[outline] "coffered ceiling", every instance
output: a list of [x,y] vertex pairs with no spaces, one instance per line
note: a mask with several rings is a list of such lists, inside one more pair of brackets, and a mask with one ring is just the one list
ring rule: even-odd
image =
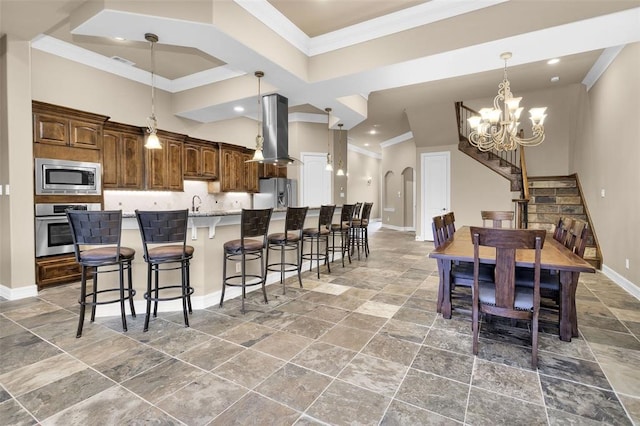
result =
[[[157,88],[171,92],[175,115],[207,123],[242,116],[257,117],[255,70],[264,70],[263,93],[278,92],[289,98],[291,119],[326,123],[324,107],[333,107],[335,123],[344,122],[351,144],[379,153],[379,143],[413,135],[428,135],[427,123],[417,119],[410,123],[407,117],[432,105],[450,103],[453,112],[453,101],[493,96],[502,77],[500,53],[510,50],[509,75],[514,93],[588,81],[592,75],[619,46],[640,40],[640,0],[557,0],[553,1],[509,0],[163,0],[155,1],[91,0],[0,0],[1,33],[32,41],[32,47],[145,84],[150,84],[150,49],[143,35],[149,31],[158,35],[155,70]],[[545,61],[558,56],[562,62],[550,67]],[[549,81],[554,75],[561,78],[556,84]],[[244,106],[244,112],[233,111],[235,106]]]

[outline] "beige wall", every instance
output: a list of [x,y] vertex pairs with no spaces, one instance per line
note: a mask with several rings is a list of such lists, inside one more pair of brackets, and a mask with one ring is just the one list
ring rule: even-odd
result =
[[[6,35],[2,40],[1,57],[2,93],[4,94],[0,111],[0,119],[3,123],[0,138],[0,184],[3,184],[3,194],[0,199],[0,284],[19,294],[19,289],[34,285],[35,281],[34,255],[33,184],[30,71],[31,60],[29,43]],[[6,195],[7,187],[11,193]]]
[[509,181],[460,151],[455,144],[424,148],[419,148],[417,154],[417,194],[418,216],[416,220],[416,236],[423,236],[424,226],[431,227],[431,218],[423,218],[421,209],[422,201],[422,168],[420,158],[421,154],[432,152],[450,152],[450,210],[454,212],[457,223],[467,225],[482,225],[480,210],[513,210],[512,194]]
[[[638,241],[640,234],[640,81],[640,43],[636,43],[623,49],[606,71],[588,93],[587,104],[584,109],[585,119],[573,156],[575,167],[574,171],[578,173],[604,258],[604,264],[637,286],[640,286],[640,245]],[[629,259],[630,267],[626,270],[625,259]],[[601,198],[601,190],[605,190],[605,197]]]
[[[371,219],[377,218],[381,218],[380,199],[380,170],[381,160],[361,153],[350,149],[348,152],[348,195],[347,202],[352,204],[358,202],[374,202],[370,216]],[[371,179],[369,184],[369,178]]]
[[[388,225],[399,228],[405,228],[405,197],[413,195],[411,194],[406,194],[402,174],[406,168],[411,168],[416,169],[416,146],[414,140],[411,139],[404,142],[382,149],[381,172],[382,210],[382,221],[383,225]],[[389,180],[384,178],[390,173],[392,174]]]

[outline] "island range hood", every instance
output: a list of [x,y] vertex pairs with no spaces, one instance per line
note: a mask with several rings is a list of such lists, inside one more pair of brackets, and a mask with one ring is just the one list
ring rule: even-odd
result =
[[264,159],[258,162],[268,164],[275,164],[281,166],[291,165],[300,162],[288,155],[288,98],[278,94],[271,94],[262,96],[263,115],[262,126],[264,140],[263,145],[263,155]]

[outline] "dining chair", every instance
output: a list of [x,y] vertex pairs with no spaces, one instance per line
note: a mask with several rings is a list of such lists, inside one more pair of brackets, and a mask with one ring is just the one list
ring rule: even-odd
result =
[[[75,259],[82,269],[79,301],[80,307],[79,321],[76,335],[77,339],[82,335],[86,306],[91,306],[91,322],[95,321],[96,305],[115,303],[120,303],[121,318],[123,331],[127,332],[127,324],[125,314],[125,300],[129,301],[131,316],[136,317],[133,300],[136,292],[132,287],[132,263],[136,250],[120,245],[121,237],[122,211],[97,211],[75,210],[68,209],[66,213],[71,231],[74,247]],[[100,273],[119,272],[118,287],[98,289],[98,277]],[[93,275],[93,285],[91,291],[87,294],[87,276],[90,271]],[[105,300],[102,295],[116,293],[115,297]],[[127,271],[127,287],[124,282],[124,271]]]
[[487,227],[487,221],[491,221],[493,228],[502,228],[503,226],[502,221],[509,221],[509,228],[511,228],[513,223],[514,215],[514,211],[481,211],[481,215],[483,222],[483,226]]
[[[193,257],[194,247],[186,244],[187,238],[188,208],[182,210],[158,211],[135,211],[144,250],[144,259],[147,264],[147,290],[144,295],[146,302],[146,313],[143,332],[148,331],[151,314],[151,305],[153,301],[153,318],[157,317],[158,301],[182,300],[183,317],[185,326],[189,327],[188,314],[192,314],[191,295],[195,292],[190,283],[190,261]],[[180,284],[160,284],[160,273],[163,272],[166,280],[166,272],[180,270]]]
[[441,216],[444,223],[446,234],[446,238],[449,239],[453,238],[453,234],[454,234],[456,229],[455,224],[455,216],[453,211],[448,212]]
[[[297,271],[297,274],[300,287],[302,288],[301,271],[301,243],[305,219],[308,211],[308,207],[288,207],[286,212],[284,232],[269,234],[267,238],[266,267],[267,271],[275,271],[280,272],[280,282],[283,286],[283,295],[286,291],[285,280],[285,272]],[[269,254],[271,250],[278,250],[280,254],[279,262],[269,263]],[[295,262],[291,260],[285,261],[285,255],[287,251],[295,251]]]
[[[473,284],[473,263],[469,262],[459,261],[452,263],[450,274],[450,291],[454,290],[456,286],[471,287]],[[448,235],[443,216],[435,216],[432,220],[432,228],[434,239],[434,248],[438,249],[452,237],[448,237]],[[441,308],[445,297],[451,298],[451,294],[444,295],[444,276],[445,266],[442,260],[437,261],[439,273],[439,284],[437,306],[437,312],[441,312]],[[480,280],[492,282],[494,278],[494,274],[492,265],[481,265]]]
[[[268,230],[273,209],[241,209],[240,239],[229,240],[223,244],[223,282],[219,307],[223,306],[226,286],[242,287],[241,299],[241,313],[245,313],[246,286],[261,285],[265,303],[268,303],[265,286],[266,280],[266,270],[263,256],[267,243]],[[240,262],[240,274],[227,276],[227,261]],[[260,268],[259,273],[247,273],[247,262],[260,260]]]
[[564,216],[566,217],[560,217],[554,229],[553,238],[557,241],[561,242],[563,244],[565,243],[568,233],[573,224],[573,218]]
[[[523,230],[471,227],[470,232],[474,247],[474,275],[472,295],[473,301],[472,310],[473,354],[478,355],[478,346],[480,323],[480,313],[515,319],[527,320],[531,322],[532,355],[531,362],[533,369],[537,368],[538,336],[538,323],[540,304],[540,272],[541,252],[547,232],[543,230]],[[535,260],[533,266],[534,281],[533,288],[525,288],[517,286],[515,280],[516,250],[535,250]],[[495,260],[495,279],[493,283],[483,282],[479,279],[481,260],[480,251],[481,247],[494,248],[496,253]]]

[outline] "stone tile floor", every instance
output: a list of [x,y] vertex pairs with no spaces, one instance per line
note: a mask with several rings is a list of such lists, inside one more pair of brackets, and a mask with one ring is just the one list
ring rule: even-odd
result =
[[546,309],[540,335],[539,369],[531,370],[528,325],[497,321],[483,322],[479,356],[472,356],[468,290],[456,289],[454,318],[446,321],[434,311],[438,280],[435,261],[427,257],[432,244],[414,241],[414,234],[382,229],[370,235],[371,255],[343,268],[336,262],[329,276],[323,267],[320,281],[314,273],[305,272],[301,290],[295,279],[288,281],[285,296],[279,283],[268,286],[269,304],[261,303],[261,291],[248,294],[248,313],[241,315],[237,298],[192,314],[190,328],[183,328],[181,313],[163,314],[152,320],[149,332],[142,333],[143,314],[129,320],[129,332],[122,333],[119,318],[107,317],[86,324],[82,338],[76,339],[78,284],[46,289],[35,298],[0,302],[0,417],[2,424],[19,425],[139,424],[238,425],[380,424],[391,425],[439,424],[640,424],[640,302],[601,274],[582,274],[578,294],[580,336],[569,343],[558,340],[555,313]]

